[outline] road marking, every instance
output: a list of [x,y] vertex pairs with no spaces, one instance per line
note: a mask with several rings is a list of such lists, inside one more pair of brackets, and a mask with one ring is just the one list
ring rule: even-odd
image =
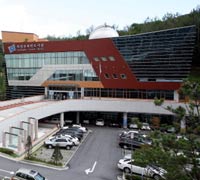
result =
[[94,170],[96,166],[97,162],[98,161],[95,161],[92,167],[93,168],[89,168],[85,170],[85,172],[88,176],[89,173],[93,173]]
[[9,171],[2,169],[0,169],[0,171],[5,172],[10,174],[14,174],[14,172],[13,171]]

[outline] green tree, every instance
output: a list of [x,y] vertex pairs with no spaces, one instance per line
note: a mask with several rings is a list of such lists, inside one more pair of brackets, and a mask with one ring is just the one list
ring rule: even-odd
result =
[[56,145],[53,153],[51,158],[56,165],[58,165],[59,161],[63,159],[62,152],[61,154],[60,147],[57,145]]
[[167,170],[166,179],[173,180],[200,180],[200,151],[199,153],[200,147],[200,141],[199,136],[195,130],[199,127],[200,119],[199,114],[200,98],[200,85],[199,81],[185,80],[180,90],[180,92],[184,95],[189,97],[190,101],[184,105],[186,107],[180,106],[176,109],[170,108],[169,109],[176,114],[176,120],[181,121],[186,115],[187,126],[187,130],[185,135],[179,138],[174,134],[163,134],[157,131],[151,134],[153,140],[153,144],[151,148],[146,147],[138,150],[133,154],[136,164],[137,163],[145,165],[151,164],[155,164]]
[[[153,164],[163,168],[168,172],[166,175],[166,179],[169,180],[199,180],[200,178],[200,167],[197,162],[198,158],[198,154],[196,153],[196,149],[200,147],[199,143],[196,141],[196,137],[190,137],[190,139],[185,139],[183,138],[177,139],[176,136],[169,134],[159,134],[159,135],[156,140],[155,138],[152,147],[145,147],[141,149],[136,150],[133,155],[135,163],[139,165],[145,166],[151,164]],[[187,167],[191,167],[190,171]]]
[[198,120],[200,124],[200,108],[199,110],[200,106],[200,80],[196,80],[188,79],[186,80],[185,80],[181,88],[181,93],[183,93],[183,95],[188,96],[190,100],[189,105],[189,107],[187,108],[190,114],[190,115],[195,116]]
[[27,138],[26,144],[25,144],[27,152],[27,157],[29,160],[31,156],[32,144],[32,140],[30,134]]

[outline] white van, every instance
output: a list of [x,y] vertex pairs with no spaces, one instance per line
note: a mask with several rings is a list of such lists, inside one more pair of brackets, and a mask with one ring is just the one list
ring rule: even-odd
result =
[[103,119],[96,119],[96,125],[99,126],[104,126],[105,124]]

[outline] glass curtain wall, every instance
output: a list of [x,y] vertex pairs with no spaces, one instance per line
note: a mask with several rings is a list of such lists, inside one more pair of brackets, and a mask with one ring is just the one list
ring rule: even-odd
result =
[[102,97],[115,98],[140,99],[153,99],[156,97],[160,99],[161,98],[163,98],[167,100],[173,100],[174,98],[174,91],[168,90],[142,90],[124,89],[110,89],[102,88],[104,89],[94,88],[85,88],[84,91],[84,96],[87,97]]
[[196,36],[196,26],[190,26],[188,27],[183,27],[179,28],[141,34],[128,36],[124,36],[113,38],[113,42],[124,58],[132,71],[135,75],[138,81],[157,81],[162,82],[171,81],[169,82],[178,81],[180,82],[189,75],[190,71],[195,42]]
[[19,54],[15,54],[5,55],[6,64],[8,77],[8,80],[28,80],[41,68],[45,65],[58,65],[65,64],[63,65],[70,64],[89,64],[89,61],[85,53],[81,51],[77,51],[75,52],[63,52],[43,53],[37,53]]

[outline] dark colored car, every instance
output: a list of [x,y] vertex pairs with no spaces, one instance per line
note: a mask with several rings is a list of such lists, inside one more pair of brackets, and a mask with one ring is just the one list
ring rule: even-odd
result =
[[112,127],[116,127],[120,128],[121,126],[122,125],[118,122],[114,121],[110,121],[109,126]]
[[80,141],[83,137],[83,133],[78,131],[75,129],[67,128],[69,129],[62,129],[53,135],[55,136],[59,135],[63,135],[67,134],[77,137]]
[[152,144],[152,140],[151,139],[140,136],[136,136],[132,139],[133,138],[121,137],[119,141],[119,145],[121,148],[130,149],[135,149],[140,148],[145,145],[150,145]]

